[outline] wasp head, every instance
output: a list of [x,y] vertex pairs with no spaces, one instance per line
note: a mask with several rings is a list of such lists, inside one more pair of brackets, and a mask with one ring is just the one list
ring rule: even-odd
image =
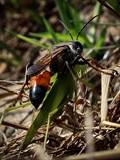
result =
[[80,58],[81,54],[83,50],[83,47],[81,43],[77,41],[73,41],[71,42],[70,42],[68,46],[68,51],[66,55],[65,53],[66,58],[65,58],[68,62],[69,64],[73,65],[77,63],[77,62]]
[[77,41],[73,41],[69,47],[70,47],[72,53],[76,55],[80,55],[82,53],[83,49],[83,47],[81,43]]

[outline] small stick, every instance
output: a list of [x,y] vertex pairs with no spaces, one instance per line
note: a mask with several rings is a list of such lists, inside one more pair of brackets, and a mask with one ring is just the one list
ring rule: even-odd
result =
[[[10,122],[3,120],[2,123],[2,125],[9,126],[17,129],[21,129],[27,131],[29,130],[29,128],[25,126],[20,124],[19,126],[19,124]],[[43,134],[43,132],[39,131],[36,132],[39,134]]]

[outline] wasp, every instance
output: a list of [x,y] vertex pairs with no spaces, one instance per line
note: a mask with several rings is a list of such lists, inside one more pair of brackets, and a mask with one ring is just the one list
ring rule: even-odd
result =
[[[98,71],[103,72],[106,74],[111,74],[103,71],[101,70],[104,69],[100,66],[95,64],[93,65],[90,60],[86,60],[82,55],[83,50],[83,46],[78,40],[79,35],[80,35],[81,32],[86,26],[88,24],[96,17],[99,15],[95,16],[85,24],[81,30],[78,34],[76,39],[77,39],[76,41],[73,40],[67,43],[62,43],[54,46],[51,51],[51,54],[47,54],[43,57],[37,60],[36,63],[34,63],[32,62],[27,65],[26,70],[25,77],[25,81],[22,88],[21,89],[15,103],[16,103],[19,98],[21,97],[24,90],[25,85],[29,83],[27,82],[30,82],[30,91],[29,95],[31,103],[35,106],[36,110],[42,102],[48,89],[49,89],[51,76],[55,73],[59,73],[57,74],[60,75],[64,73],[73,67],[77,64],[87,64],[93,68]],[[50,71],[45,70],[45,69],[48,65],[50,69]],[[71,32],[70,35],[72,38]],[[33,60],[35,58],[34,56]]]
[[[25,85],[29,83],[29,97],[31,102],[36,109],[37,109],[42,102],[46,94],[46,93],[50,87],[50,80],[52,75],[56,73],[60,74],[59,75],[63,74],[68,70],[67,66],[69,66],[69,68],[73,67],[74,65],[78,63],[80,58],[80,54],[82,53],[83,48],[81,43],[76,41],[72,41],[74,42],[71,42],[54,46],[51,52],[51,54],[48,54],[42,58],[38,59],[35,64],[31,63],[28,64],[26,68],[25,79],[24,85],[23,86],[19,94],[21,96],[22,93],[24,89]],[[50,71],[44,69],[49,65]]]

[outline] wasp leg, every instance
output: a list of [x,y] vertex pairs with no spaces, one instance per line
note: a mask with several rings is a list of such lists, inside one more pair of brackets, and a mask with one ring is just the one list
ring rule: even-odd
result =
[[30,64],[29,63],[26,65],[25,78],[25,79],[21,89],[20,92],[19,92],[17,97],[13,103],[13,105],[14,107],[19,100],[21,104],[22,101],[22,98],[24,91],[25,86],[28,85],[29,78],[27,74],[27,69],[28,69]]
[[[83,65],[87,64],[84,60],[80,59],[76,62],[76,64]],[[89,59],[88,59],[85,61],[89,61]]]
[[23,92],[24,94],[24,89],[25,87],[28,83],[25,81],[23,84],[23,85],[20,91],[17,96],[17,97],[14,102],[13,105],[14,107],[19,100],[21,105],[22,100]]
[[113,76],[114,77],[118,76],[119,75],[117,71],[113,69],[107,69],[113,71],[111,72],[107,72],[106,69],[107,68],[105,68],[98,64],[95,60],[91,59],[86,59],[81,56],[81,58],[84,62],[84,64],[87,64],[94,69],[99,72],[102,73]]
[[75,92],[74,98],[75,96],[74,101],[73,105],[74,103],[73,110],[74,117],[73,115],[74,121],[74,132],[76,130],[76,126],[77,122],[75,117],[76,117],[77,103],[76,102],[78,98],[78,94],[77,96],[78,90],[78,86],[77,82],[79,81],[79,77],[77,76],[72,68],[72,67],[69,66],[68,62],[65,62],[66,66],[68,69],[71,75],[72,76],[75,83],[75,89],[74,94]]
[[29,61],[27,65],[26,66],[25,75],[25,79],[22,87],[19,93],[18,94],[18,95],[13,104],[15,106],[19,99],[21,104],[22,100],[22,99],[24,91],[25,86],[28,85],[28,81],[30,80],[30,76],[28,76],[28,71],[29,67],[31,67],[33,65],[36,58],[37,56],[38,58],[39,52],[39,47],[36,47],[32,49],[32,53]]

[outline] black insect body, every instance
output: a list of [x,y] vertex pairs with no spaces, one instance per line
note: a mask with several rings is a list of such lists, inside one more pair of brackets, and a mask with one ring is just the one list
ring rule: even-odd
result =
[[[51,49],[51,54],[48,54],[42,58],[38,59],[38,60],[35,64],[31,59],[30,61],[26,68],[26,82],[24,83],[28,83],[28,80],[30,84],[29,97],[31,102],[34,106],[37,109],[42,102],[50,85],[50,79],[52,74],[57,73],[60,75],[66,73],[67,70],[68,72],[68,67],[71,68],[76,64],[78,63],[81,57],[81,54],[83,50],[82,44],[79,42],[75,41],[74,43],[74,41],[72,42],[61,44],[54,46],[52,50]],[[43,72],[47,66],[50,66],[50,72],[46,71]]]
[[71,68],[72,67],[76,64],[80,62],[79,61],[81,56],[82,50],[83,52],[83,47],[81,43],[76,41],[74,42],[75,41],[63,44],[58,45],[53,48],[53,54],[54,52],[54,51],[60,49],[61,47],[65,49],[63,50],[61,50],[61,54],[57,55],[56,58],[52,59],[50,63],[50,67],[52,72],[54,73],[58,72],[56,73],[61,73],[63,74],[67,68],[66,64],[67,65]]

